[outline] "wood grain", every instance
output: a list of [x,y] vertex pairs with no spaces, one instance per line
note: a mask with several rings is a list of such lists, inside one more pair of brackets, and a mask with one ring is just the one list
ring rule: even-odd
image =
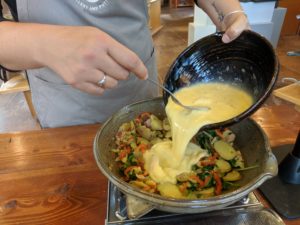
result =
[[258,110],[252,117],[262,128],[265,132],[270,142],[271,146],[277,146],[281,145],[294,143],[296,139],[298,132],[300,129],[300,113],[295,107],[295,105],[284,101],[280,101],[277,106],[275,103],[269,103],[269,105],[265,105]]
[[107,180],[100,172],[93,158],[92,147],[93,140],[99,125],[85,127],[84,126],[20,133],[4,134],[0,135],[0,142],[1,146],[0,155],[0,224],[6,225],[25,224],[23,225],[48,224],[104,224],[104,220],[106,213]]
[[300,22],[296,19],[296,15],[299,15],[300,13],[300,5],[298,0],[279,0],[278,2],[278,6],[280,7],[287,8],[287,11],[283,25],[281,33],[281,35],[293,35],[297,34],[298,28],[299,30]]

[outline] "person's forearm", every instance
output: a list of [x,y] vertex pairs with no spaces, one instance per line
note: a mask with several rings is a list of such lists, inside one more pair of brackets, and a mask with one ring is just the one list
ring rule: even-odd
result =
[[[47,67],[63,78],[66,82],[74,87],[91,94],[101,95],[105,89],[113,88],[117,86],[119,80],[126,80],[131,72],[141,79],[147,79],[147,69],[138,55],[103,31],[97,28],[89,26],[70,26],[39,24],[4,22],[0,22],[0,65],[8,69],[15,70],[20,70]],[[99,81],[106,80],[105,85],[99,85]]]
[[209,16],[217,27],[220,29],[222,28],[224,17],[230,13],[231,12],[239,10],[243,10],[238,0],[198,0],[198,4]]
[[14,70],[21,70],[34,68],[38,68],[44,66],[38,58],[39,49],[42,44],[43,40],[43,36],[47,31],[47,26],[43,25],[35,24],[30,24],[10,22],[0,22],[0,65],[9,69]]

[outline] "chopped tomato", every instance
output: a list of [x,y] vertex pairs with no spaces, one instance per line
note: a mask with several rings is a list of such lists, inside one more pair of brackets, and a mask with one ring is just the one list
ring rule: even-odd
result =
[[120,160],[127,156],[131,151],[132,150],[128,147],[124,148],[126,149],[121,150],[119,154],[119,158]]
[[222,131],[220,129],[216,129],[215,131],[218,136],[222,139],[224,139],[224,137]]
[[138,150],[142,152],[143,153],[148,149],[148,145],[143,143],[142,142],[139,146],[138,144]]
[[190,176],[190,178],[194,180],[198,183],[200,187],[204,187],[204,181],[199,178],[198,176],[194,175]]
[[213,174],[214,180],[215,178],[216,185],[215,194],[217,195],[221,194],[222,188],[222,182],[220,176],[219,177],[218,173],[214,172]]
[[211,166],[215,165],[215,161],[217,157],[216,153],[215,155],[214,153],[213,155],[208,157],[205,159],[201,161],[201,166]]
[[184,182],[186,183],[182,183],[179,187],[180,192],[185,193],[187,189],[188,183],[189,182]]
[[215,161],[205,160],[203,161],[201,161],[201,166],[211,166],[215,165]]

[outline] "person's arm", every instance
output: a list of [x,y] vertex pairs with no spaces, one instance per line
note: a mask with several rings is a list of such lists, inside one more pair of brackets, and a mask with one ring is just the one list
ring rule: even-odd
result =
[[[101,95],[105,88],[112,88],[116,86],[119,80],[127,79],[130,72],[132,72],[142,79],[146,79],[147,75],[147,70],[143,63],[136,54],[107,34],[96,28],[85,26],[63,26],[10,22],[0,22],[0,65],[11,70],[21,70],[45,67],[48,67],[57,73],[68,83],[81,90],[92,94]],[[106,75],[106,82],[103,88],[98,86],[97,82],[102,79]]]
[[238,0],[197,0],[197,5],[205,11],[212,20],[218,29],[225,32],[222,38],[223,42],[227,43],[233,40],[239,36],[244,29],[250,29],[247,17],[244,12]]

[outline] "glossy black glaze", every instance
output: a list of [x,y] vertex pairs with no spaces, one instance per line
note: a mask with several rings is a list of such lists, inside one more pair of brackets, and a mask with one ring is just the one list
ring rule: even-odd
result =
[[[221,41],[222,33],[216,33],[199,40],[191,45],[179,55],[170,68],[167,74],[163,85],[172,92],[174,92],[183,87],[191,85],[200,82],[204,83],[213,82],[225,82],[239,87],[247,91],[254,98],[254,103],[247,111],[232,119],[219,123],[205,126],[203,129],[210,129],[224,127],[231,125],[249,116],[256,111],[267,98],[274,86],[278,76],[279,70],[279,63],[273,48],[269,41],[260,35],[252,31],[244,31],[236,40],[226,45]],[[166,105],[169,94],[163,91],[163,98]]]

